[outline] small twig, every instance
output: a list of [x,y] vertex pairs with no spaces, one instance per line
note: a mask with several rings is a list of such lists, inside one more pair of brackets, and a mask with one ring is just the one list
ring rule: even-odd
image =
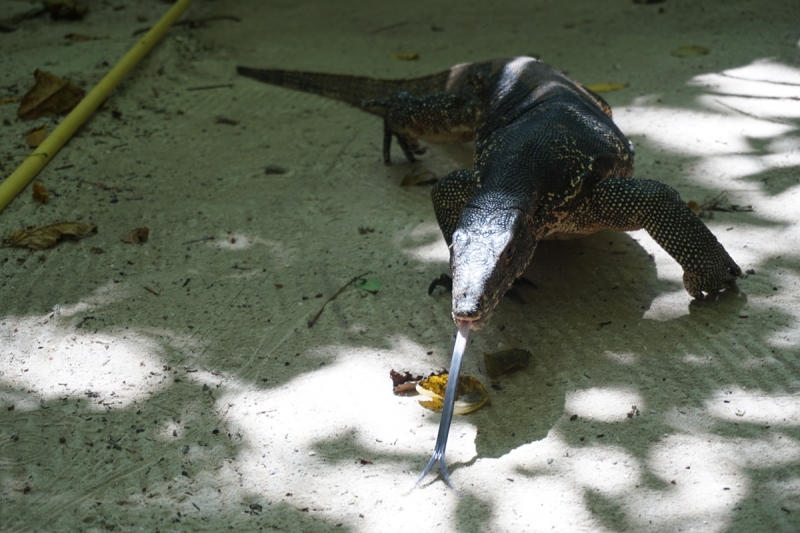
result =
[[739,80],[755,82],[782,85],[796,86],[800,86],[800,83],[784,82],[771,80],[759,79],[755,79],[737,76],[723,72],[719,75],[726,77]]
[[152,288],[147,286],[143,286],[144,289],[149,292],[157,296],[160,296],[160,293],[156,291],[156,290]]
[[792,125],[787,122],[758,116],[736,108],[727,104],[726,104],[718,99],[713,99],[716,103],[733,111],[752,118],[769,122],[774,123],[785,125]]
[[221,88],[231,88],[235,85],[232,82],[227,84],[222,84],[203,86],[192,87],[185,89],[188,91],[192,91],[209,90]]
[[308,327],[311,328],[316,322],[322,313],[326,305],[332,301],[346,288],[354,282],[359,279],[371,273],[371,270],[364,273],[354,277],[347,282],[334,293],[324,302],[319,310],[308,322]]

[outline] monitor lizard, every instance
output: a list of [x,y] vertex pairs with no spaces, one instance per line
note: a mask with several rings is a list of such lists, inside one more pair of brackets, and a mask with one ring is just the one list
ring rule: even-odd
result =
[[[706,293],[734,287],[742,272],[713,234],[668,185],[649,179],[633,178],[634,147],[612,121],[610,106],[600,97],[557,70],[531,57],[516,57],[456,65],[448,70],[420,78],[393,80],[318,73],[238,67],[238,73],[265,82],[341,100],[384,118],[383,161],[389,165],[391,139],[395,137],[409,162],[420,149],[419,140],[438,143],[475,142],[474,168],[456,170],[434,185],[431,194],[436,218],[450,251],[452,316],[459,328],[480,329],[487,324],[500,299],[528,266],[539,241],[560,233],[587,234],[606,229],[629,231],[643,229],[684,268],[683,283],[691,297],[700,298]],[[436,445],[442,466],[446,435]]]
[[452,319],[471,322],[472,329],[484,328],[498,302],[529,264],[539,241],[560,233],[588,234],[604,229],[631,231],[644,228],[684,269],[684,287],[692,297],[734,286],[742,272],[720,243],[671,187],[653,180],[633,178],[633,146],[612,121],[610,107],[602,98],[547,64],[528,56],[461,64],[432,75],[408,79],[388,79],[286,70],[237,67],[238,73],[268,83],[340,100],[384,118],[383,162],[390,164],[390,143],[394,136],[407,159],[412,162],[420,151],[419,141],[450,144],[475,140],[474,168],[456,170],[434,185],[431,194],[436,218],[449,248],[452,277]]

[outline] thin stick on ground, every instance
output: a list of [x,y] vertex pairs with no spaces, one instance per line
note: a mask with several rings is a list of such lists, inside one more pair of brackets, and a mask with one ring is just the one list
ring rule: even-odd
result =
[[319,310],[307,323],[309,328],[313,327],[316,322],[324,310],[327,304],[334,300],[342,291],[357,280],[371,273],[371,270],[354,277],[342,286],[334,293],[324,302]]

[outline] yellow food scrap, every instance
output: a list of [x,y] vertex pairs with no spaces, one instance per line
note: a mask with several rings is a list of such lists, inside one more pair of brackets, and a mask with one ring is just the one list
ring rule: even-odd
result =
[[[454,414],[466,414],[476,410],[485,404],[488,400],[488,392],[476,377],[468,376],[460,376],[456,393],[456,400],[454,406]],[[437,376],[431,376],[416,385],[417,392],[429,398],[419,401],[420,405],[426,408],[440,413],[443,406],[443,401],[448,379],[448,374]]]

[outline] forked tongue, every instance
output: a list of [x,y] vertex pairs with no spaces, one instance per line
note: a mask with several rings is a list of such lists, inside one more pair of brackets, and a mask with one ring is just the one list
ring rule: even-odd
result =
[[450,488],[455,490],[450,480],[444,458],[447,441],[453,413],[462,360],[465,351],[467,339],[471,325],[471,321],[460,321],[452,357],[444,399],[440,424],[433,454],[415,485],[419,484],[437,462],[443,479]]

